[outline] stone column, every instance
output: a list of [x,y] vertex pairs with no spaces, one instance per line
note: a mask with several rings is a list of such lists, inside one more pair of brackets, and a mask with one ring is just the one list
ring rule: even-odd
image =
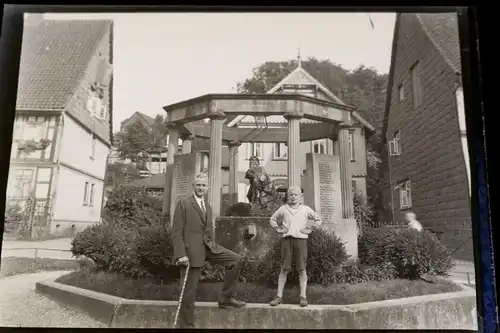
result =
[[284,118],[288,121],[288,140],[287,144],[288,150],[288,156],[287,160],[288,166],[288,181],[289,187],[295,186],[296,187],[301,188],[301,181],[300,177],[301,173],[298,163],[299,159],[298,157],[300,141],[300,120],[303,115],[297,112],[284,114]]
[[353,219],[354,217],[353,197],[352,188],[352,182],[350,161],[349,138],[349,131],[350,127],[349,124],[341,124],[339,131],[339,150],[340,172],[341,185],[342,199],[342,214],[344,219]]
[[229,189],[230,201],[232,205],[238,202],[238,151],[241,144],[240,142],[231,141],[228,145],[229,151]]
[[163,201],[162,212],[164,216],[168,215],[170,214],[171,190],[171,180],[172,172],[169,172],[169,166],[174,163],[174,156],[177,152],[178,147],[179,131],[172,126],[168,126],[169,130],[169,139],[167,155],[167,166],[165,174],[165,180]]
[[192,135],[185,135],[181,137],[182,141],[182,154],[188,154],[192,152],[192,141],[194,140],[194,136]]
[[222,157],[222,121],[225,117],[225,113],[216,111],[209,114],[210,122],[210,143],[208,175],[209,179],[208,184],[208,201],[212,210],[212,220],[214,224],[214,231],[215,229],[215,218],[220,215],[221,203],[222,173],[221,175]]

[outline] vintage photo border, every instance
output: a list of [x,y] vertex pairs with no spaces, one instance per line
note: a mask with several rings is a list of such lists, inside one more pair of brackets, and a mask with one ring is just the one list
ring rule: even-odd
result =
[[[472,224],[476,275],[477,307],[480,331],[494,332],[498,329],[494,266],[492,231],[491,215],[490,199],[487,170],[483,96],[485,89],[481,84],[481,74],[478,47],[477,14],[473,7],[458,8],[460,44],[461,48],[462,74],[464,88],[464,100],[466,107],[467,138],[471,164],[471,203],[471,215],[475,217]],[[148,12],[183,11],[268,11],[272,9],[282,11],[313,11],[358,12],[375,11],[428,12],[450,11],[450,7],[392,7],[388,8],[366,7],[287,7],[185,6],[90,6],[74,5],[70,6],[26,5],[5,5],[1,29],[0,58],[1,62],[0,79],[0,97],[2,114],[0,154],[1,162],[0,166],[3,170],[8,170],[13,130],[12,124],[14,119],[21,47],[23,19],[24,12]],[[7,186],[8,171],[6,171],[0,177],[1,188],[4,194]],[[1,195],[0,207],[5,208],[5,195]],[[3,222],[0,229],[3,234]],[[2,241],[0,238],[0,252]],[[487,42],[482,40],[483,45]]]

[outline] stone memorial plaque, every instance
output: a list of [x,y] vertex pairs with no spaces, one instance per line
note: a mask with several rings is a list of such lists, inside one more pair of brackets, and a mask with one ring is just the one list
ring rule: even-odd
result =
[[175,208],[179,200],[185,198],[193,193],[192,183],[196,174],[196,153],[191,153],[187,154],[175,155],[172,178],[172,184],[170,194],[170,220],[173,221],[173,217],[175,212]]
[[325,225],[334,223],[342,219],[342,209],[340,179],[339,157],[334,155],[318,154],[309,153],[306,157],[306,173],[308,176],[308,183],[305,187],[305,203],[315,210],[321,217]]

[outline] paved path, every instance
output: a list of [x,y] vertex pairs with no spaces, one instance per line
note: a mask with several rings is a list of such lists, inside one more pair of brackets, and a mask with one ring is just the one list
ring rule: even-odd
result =
[[10,240],[4,238],[2,245],[1,257],[25,257],[32,258],[37,257],[59,259],[74,259],[69,251],[71,248],[71,238],[66,238],[43,241],[28,241]]
[[35,283],[47,279],[54,279],[68,272],[62,271],[44,272],[32,274],[26,274],[13,276],[0,279],[0,327],[56,327],[79,328],[77,327],[104,328],[108,326],[95,320],[83,313],[55,302],[50,299],[35,292]]

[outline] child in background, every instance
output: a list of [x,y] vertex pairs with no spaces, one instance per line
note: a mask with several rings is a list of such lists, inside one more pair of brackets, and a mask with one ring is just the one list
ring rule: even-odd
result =
[[[281,254],[282,268],[279,275],[278,284],[277,297],[271,301],[270,306],[278,306],[282,301],[284,286],[286,282],[288,274],[291,268],[292,260],[294,260],[299,274],[300,290],[300,306],[304,307],[308,305],[306,294],[307,282],[306,262],[307,260],[307,239],[313,228],[319,227],[322,222],[318,214],[308,206],[302,204],[302,194],[300,188],[290,187],[287,193],[288,204],[282,206],[270,217],[270,224],[276,231],[282,235],[281,244]],[[308,223],[311,219],[314,223]]]

